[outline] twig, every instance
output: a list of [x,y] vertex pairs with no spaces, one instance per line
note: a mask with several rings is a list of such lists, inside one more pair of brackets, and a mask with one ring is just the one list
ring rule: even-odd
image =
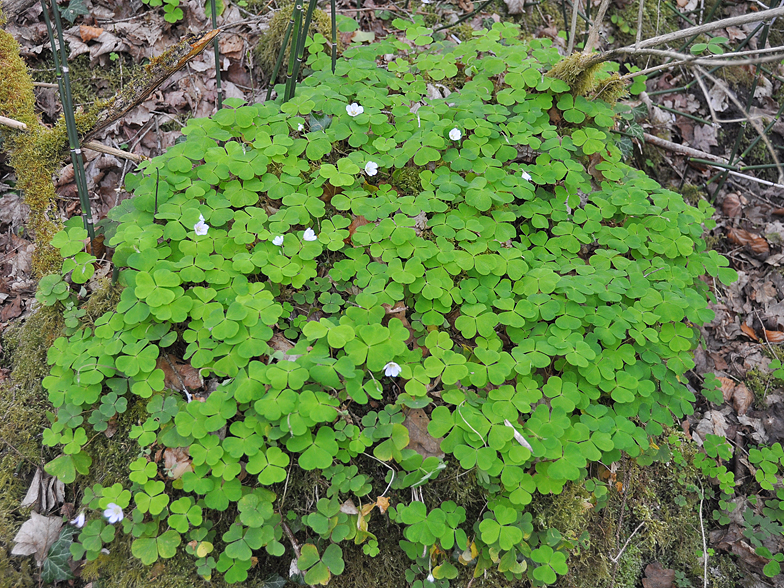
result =
[[704,570],[704,588],[707,588],[708,580],[707,576],[708,570],[708,557],[705,533],[703,520],[703,516],[702,512],[704,499],[704,490],[702,487],[702,483],[700,482],[701,491],[700,496],[700,501],[699,516],[702,538],[703,548]]
[[32,459],[27,457],[12,444],[6,440],[0,437],[0,442],[6,445],[14,451],[18,456],[27,461],[33,466],[37,468],[42,467],[39,465],[32,461]]
[[0,125],[1,125],[18,130],[27,131],[27,125],[23,122],[12,119],[2,116],[0,116]]
[[633,532],[630,536],[625,543],[623,547],[615,558],[611,557],[610,556],[610,560],[615,564],[617,564],[625,550],[628,546],[631,540],[634,536],[645,523],[645,521],[642,521]]
[[281,519],[281,525],[284,532],[288,538],[296,555],[297,559],[299,559],[301,554],[299,545],[296,540],[293,534],[285,522]]
[[52,88],[58,88],[58,85],[53,83],[39,82],[33,82],[33,86],[37,87]]
[[585,55],[590,54],[598,43],[599,35],[599,29],[609,4],[609,0],[602,0],[597,13],[594,18],[589,33],[583,52]]
[[[616,535],[616,549],[620,541],[620,535],[623,524],[625,512],[625,508],[628,496],[628,481],[631,472],[631,468],[628,464],[624,475],[623,488],[623,499],[620,512],[617,532]],[[619,564],[619,560],[614,562],[613,570],[610,583],[609,588],[613,588]]]
[[574,47],[574,41],[576,34],[577,20],[579,9],[580,4],[580,0],[573,0],[572,8],[573,8],[571,21],[570,28],[569,39],[567,51],[566,55],[571,55],[573,51]]
[[692,157],[706,159],[727,164],[727,160],[718,156],[677,143],[663,139],[648,133],[644,133],[643,137],[646,142],[675,153]]

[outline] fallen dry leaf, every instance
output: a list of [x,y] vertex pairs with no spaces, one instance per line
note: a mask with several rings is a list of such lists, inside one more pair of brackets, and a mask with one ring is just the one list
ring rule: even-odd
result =
[[52,510],[60,504],[64,502],[65,496],[64,492],[65,488],[64,483],[58,479],[47,474],[39,467],[36,471],[30,486],[26,494],[21,503],[21,507],[26,508],[38,503],[39,507],[39,512],[46,512]]
[[7,322],[11,319],[18,317],[22,314],[21,303],[21,296],[17,295],[12,301],[4,306],[0,312],[0,322]]
[[764,330],[766,340],[770,343],[780,343],[784,342],[784,332],[780,331],[774,331]]
[[379,510],[383,515],[389,507],[390,503],[390,499],[380,495],[377,499],[376,503],[375,503]]
[[183,386],[191,390],[201,389],[204,385],[203,381],[198,370],[192,367],[189,363],[182,361],[170,354],[165,357],[159,357],[155,366],[162,370],[165,376],[164,385],[167,389],[182,390]]
[[742,229],[733,229],[728,230],[728,238],[731,242],[744,247],[750,253],[763,260],[769,256],[770,252],[769,245],[766,239],[759,235]]
[[643,587],[646,588],[672,588],[675,578],[675,570],[662,568],[661,564],[657,562],[654,562],[645,567],[645,578],[642,579]]
[[179,447],[177,448],[167,448],[164,452],[164,467],[171,479],[179,479],[187,471],[194,472],[189,453],[188,447]]
[[348,228],[349,236],[346,240],[347,245],[352,238],[354,234],[359,227],[369,224],[369,222],[364,216],[360,215],[358,216],[353,216],[352,221]]
[[14,539],[15,544],[12,550],[12,555],[35,555],[36,560],[39,565],[44,560],[49,548],[58,538],[63,522],[61,516],[46,517],[31,511],[31,518],[23,524]]
[[102,28],[89,26],[85,25],[79,25],[79,34],[83,42],[86,43],[90,41],[99,37],[104,31]]
[[722,210],[725,216],[732,218],[739,218],[742,214],[742,204],[738,194],[732,193],[726,196],[722,204]]
[[356,507],[351,499],[347,499],[345,502],[340,505],[340,512],[351,515],[359,514],[359,510]]
[[733,399],[733,406],[738,415],[745,415],[748,409],[754,401],[754,396],[742,382],[734,388],[732,399]]
[[758,341],[759,339],[755,332],[753,328],[744,323],[744,324],[741,325],[741,331],[755,341]]
[[415,450],[425,458],[433,456],[438,457],[442,457],[446,454],[440,450],[441,438],[435,439],[428,433],[427,428],[430,420],[426,413],[421,409],[413,409],[407,414],[403,424],[409,430],[409,443],[406,448]]
[[720,376],[716,378],[721,382],[721,388],[723,396],[725,402],[729,402],[731,400],[733,391],[734,391],[736,385],[735,381],[730,378]]

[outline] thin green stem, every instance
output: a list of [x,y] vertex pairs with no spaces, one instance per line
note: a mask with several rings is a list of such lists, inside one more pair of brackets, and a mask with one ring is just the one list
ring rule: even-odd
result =
[[[42,9],[49,37],[57,75],[58,85],[63,103],[64,115],[76,184],[82,210],[82,216],[84,225],[92,244],[95,235],[84,166],[84,162],[80,146],[75,120],[66,49],[62,31],[62,24],[58,6],[54,0],[52,4],[52,10],[58,37],[56,45],[46,0],[41,0]],[[59,57],[57,46],[59,44]]]
[[337,37],[336,14],[336,0],[330,0],[331,16],[331,42],[332,46],[331,49],[331,58],[332,72],[334,75],[336,70],[337,48]]
[[299,42],[299,38],[302,33],[301,29],[302,21],[302,0],[296,0],[295,7],[293,13],[293,24],[290,54],[286,82],[286,86],[284,96],[284,102],[289,100],[293,95],[295,82],[293,76],[296,59],[296,48]]
[[[213,40],[216,77],[217,101],[217,108],[219,111],[222,107],[223,101],[223,92],[221,80],[220,52],[217,35]],[[217,19],[216,0],[210,0],[211,16],[213,29],[217,29]]]
[[[283,41],[274,69],[273,73],[269,81],[268,91],[266,96],[266,100],[270,100],[272,91],[279,74],[282,64],[287,46],[288,46],[292,31],[293,25],[293,11],[292,13],[292,17],[287,26]],[[333,68],[333,74],[334,72],[334,66]]]
[[307,38],[313,13],[316,10],[317,0],[310,0],[305,16],[304,23],[298,39],[296,50],[296,59],[294,63],[294,69],[292,78],[293,82],[291,92],[288,98],[289,99],[293,98],[301,67],[304,56],[305,43]]

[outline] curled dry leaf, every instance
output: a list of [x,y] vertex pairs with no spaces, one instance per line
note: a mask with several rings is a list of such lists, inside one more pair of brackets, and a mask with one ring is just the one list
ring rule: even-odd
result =
[[734,388],[732,399],[733,399],[733,406],[738,415],[745,415],[754,400],[754,396],[742,382]]
[[201,389],[204,384],[198,370],[194,368],[187,362],[183,362],[171,354],[166,357],[159,357],[155,366],[164,372],[164,384],[166,388],[177,390],[182,390],[183,386],[191,390]]
[[764,260],[769,256],[770,252],[769,244],[766,239],[756,233],[752,233],[743,229],[729,229],[728,238],[732,243],[745,247],[744,248],[756,257]]
[[37,468],[30,486],[26,494],[21,503],[21,507],[26,508],[34,505],[38,502],[40,512],[46,512],[53,509],[59,504],[64,503],[64,483],[57,478],[47,475],[41,468]]
[[739,218],[742,214],[742,204],[738,194],[736,193],[731,193],[726,196],[722,204],[722,210],[724,215],[731,218]]
[[741,325],[741,331],[755,341],[759,341],[759,339],[755,332],[753,328],[744,323],[744,324]]
[[79,34],[83,42],[86,43],[90,41],[99,37],[104,31],[102,28],[89,26],[85,25],[79,25]]
[[58,538],[64,520],[59,516],[46,517],[31,511],[31,518],[23,524],[14,539],[15,544],[12,550],[12,555],[34,555],[39,566],[44,559],[50,547]]
[[177,448],[167,448],[164,452],[164,466],[171,479],[180,479],[187,471],[194,472],[189,453],[189,449],[185,447],[179,447]]
[[376,501],[375,505],[377,506],[379,510],[383,515],[389,507],[390,503],[390,499],[383,496],[379,496]]
[[721,388],[723,396],[725,402],[729,402],[732,398],[733,392],[736,385],[735,381],[731,379],[726,377],[721,376],[717,378],[721,383]]
[[780,343],[784,342],[784,332],[780,331],[774,331],[764,330],[766,340],[770,343]]

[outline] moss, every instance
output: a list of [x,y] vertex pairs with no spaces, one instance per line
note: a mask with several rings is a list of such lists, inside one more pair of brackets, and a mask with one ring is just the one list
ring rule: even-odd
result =
[[587,64],[591,57],[578,53],[574,53],[564,58],[553,66],[553,67],[546,75],[553,78],[560,79],[568,84],[575,96],[584,96],[593,90],[595,86],[595,75],[602,68],[602,63],[596,63],[592,65]]
[[[276,12],[269,22],[269,30],[261,37],[255,50],[256,63],[266,74],[271,75],[273,71],[285,37],[285,33],[291,18],[294,7],[293,3],[282,5],[281,9]],[[316,32],[324,36],[329,42],[325,47],[325,51],[331,51],[331,19],[329,15],[320,9],[315,9],[311,24],[311,33]],[[286,68],[290,55],[290,45],[286,50],[277,82],[285,79]],[[342,53],[342,45],[338,34],[338,53]],[[307,56],[307,49],[304,55]]]
[[123,288],[118,284],[112,284],[110,278],[104,278],[99,281],[97,286],[84,306],[85,314],[81,321],[86,325],[94,326],[94,321],[105,313],[114,309],[119,302],[121,293]]
[[473,38],[474,29],[471,25],[466,23],[463,23],[454,27],[449,31],[462,41],[467,41]]
[[685,201],[693,206],[697,207],[699,203],[703,196],[703,189],[700,187],[692,184],[684,184],[680,191]]
[[418,195],[422,189],[419,169],[405,167],[394,171],[392,176],[394,185],[402,195]]

